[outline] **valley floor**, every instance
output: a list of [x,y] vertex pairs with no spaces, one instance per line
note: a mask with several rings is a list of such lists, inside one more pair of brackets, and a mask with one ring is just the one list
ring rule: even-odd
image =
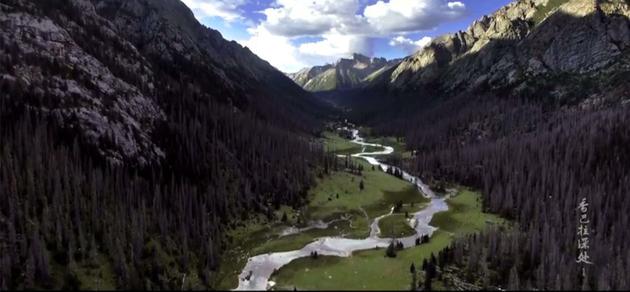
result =
[[[448,246],[452,240],[456,237],[480,231],[489,224],[503,224],[503,220],[495,215],[482,213],[479,201],[480,195],[475,192],[463,189],[447,201],[449,205],[449,211],[436,214],[430,224],[439,228],[432,236],[429,243],[399,251],[395,258],[386,257],[384,249],[355,252],[352,257],[347,258],[331,257],[305,258],[296,260],[279,270],[271,280],[276,281],[278,289],[321,290],[332,290],[336,289],[351,290],[409,290],[411,278],[409,268],[412,263],[417,267],[421,267],[423,259],[429,259],[432,253],[436,255],[441,250]],[[440,288],[438,281],[433,288]]]
[[[317,186],[309,192],[308,205],[300,210],[284,207],[275,213],[275,218],[271,220],[261,217],[243,223],[231,232],[231,244],[229,250],[224,254],[216,288],[223,289],[234,289],[238,284],[238,278],[248,258],[256,255],[274,252],[297,250],[321,237],[328,236],[339,236],[347,238],[366,238],[370,232],[369,224],[374,218],[392,213],[379,222],[381,237],[404,237],[415,233],[408,223],[407,216],[425,207],[429,200],[420,194],[414,185],[384,172],[362,160],[354,159],[354,162],[362,166],[363,171],[359,174],[341,170],[319,180]],[[410,277],[409,270],[411,263],[421,267],[422,261],[449,245],[453,238],[481,230],[489,224],[502,224],[503,220],[494,215],[481,213],[480,194],[459,187],[447,201],[450,210],[434,215],[430,225],[440,228],[433,235],[428,243],[399,251],[396,258],[385,257],[385,249],[359,251],[347,258],[332,257],[302,258],[293,261],[273,274],[271,279],[278,289],[349,289],[353,290],[368,289],[404,290],[409,288]],[[329,149],[345,154],[362,150],[357,146],[333,133],[326,133],[324,137]],[[386,143],[397,139],[384,138],[374,140]],[[363,190],[359,187],[363,180]],[[392,212],[393,205],[398,207]]]

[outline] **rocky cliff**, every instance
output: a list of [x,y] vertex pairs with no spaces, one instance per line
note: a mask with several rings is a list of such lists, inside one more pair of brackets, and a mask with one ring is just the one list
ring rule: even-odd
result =
[[165,110],[179,97],[166,95],[173,89],[169,84],[184,84],[205,99],[232,106],[237,111],[252,111],[262,119],[280,121],[285,124],[309,124],[311,115],[299,115],[306,118],[304,123],[285,123],[306,109],[318,108],[316,102],[304,91],[283,74],[239,44],[224,40],[219,32],[205,27],[198,23],[189,9],[181,1],[167,0],[75,0],[53,1],[1,0],[0,5],[0,54],[2,61],[0,86],[19,87],[25,96],[14,98],[13,102],[53,117],[58,125],[76,132],[84,142],[93,146],[102,156],[115,163],[128,161],[142,165],[159,162],[166,154],[156,142],[156,128],[167,121]]
[[218,31],[200,25],[194,17],[191,11],[180,1],[167,0],[92,0],[99,14],[111,21],[125,38],[129,40],[146,55],[159,62],[184,66],[196,66],[221,81],[221,85],[233,90],[237,90],[239,94],[246,95],[255,92],[266,91],[282,95],[304,95],[298,86],[293,86],[286,77],[267,62],[259,58],[248,49],[233,41],[225,41]]
[[431,84],[435,85],[447,92],[485,87],[494,88],[528,86],[527,82],[533,78],[562,74],[585,74],[596,73],[605,69],[611,71],[627,70],[629,65],[627,59],[630,42],[630,10],[627,2],[619,0],[607,1],[579,0],[518,0],[504,7],[489,16],[485,16],[471,24],[466,30],[436,38],[427,47],[402,61],[386,81],[390,90],[409,91]]
[[329,91],[339,89],[349,89],[358,87],[374,78],[379,74],[397,65],[400,60],[393,60],[389,61],[383,58],[371,58],[358,54],[354,54],[352,59],[347,59],[343,58],[332,64],[307,68],[295,73],[289,75],[295,82],[307,90],[315,92],[322,91]]
[[[0,8],[0,50],[5,66],[1,73],[3,86],[23,88],[24,94],[23,101],[32,109],[50,114],[61,126],[77,129],[86,142],[96,146],[101,154],[113,161],[120,161],[131,157],[142,163],[158,160],[165,155],[152,141],[150,137],[157,123],[164,120],[165,116],[152,94],[154,87],[151,66],[131,43],[119,37],[115,26],[98,15],[90,2],[82,1],[65,2],[62,6],[76,15],[74,19],[64,17],[52,18],[44,15],[45,8],[26,1],[2,1]],[[107,147],[103,140],[111,142]]]

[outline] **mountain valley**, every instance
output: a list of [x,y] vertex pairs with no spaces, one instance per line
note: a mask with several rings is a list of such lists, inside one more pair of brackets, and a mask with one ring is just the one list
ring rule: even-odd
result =
[[[336,62],[286,74],[257,55],[256,47],[225,39],[222,33],[201,23],[194,1],[164,0],[0,0],[0,290],[456,290],[629,290],[630,199],[630,4],[624,0],[515,0],[469,24],[466,29],[441,35],[409,56],[393,60],[350,53]],[[281,1],[258,13],[270,19]],[[339,17],[332,3],[326,2],[332,16]],[[312,19],[305,31],[321,24]],[[446,2],[444,7],[459,6],[462,2]]]

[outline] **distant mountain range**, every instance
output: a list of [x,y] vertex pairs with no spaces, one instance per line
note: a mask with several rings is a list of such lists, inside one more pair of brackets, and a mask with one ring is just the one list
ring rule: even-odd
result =
[[[293,80],[307,90],[314,92],[331,91],[338,89],[355,89],[358,97],[373,95],[383,96],[412,94],[429,89],[435,95],[449,95],[457,92],[489,89],[494,90],[508,90],[517,94],[531,94],[539,90],[544,90],[560,99],[566,98],[580,83],[574,79],[558,77],[569,75],[579,80],[591,78],[602,73],[612,77],[627,71],[630,66],[628,51],[630,47],[630,30],[628,26],[628,4],[622,0],[601,1],[587,0],[523,0],[512,2],[493,13],[476,20],[465,30],[437,37],[428,45],[414,54],[400,60],[371,59],[357,54],[353,59],[343,59],[334,64],[303,69],[299,72],[289,75]],[[601,91],[606,95],[616,91],[611,87],[609,91]],[[601,80],[616,80],[620,78],[602,78]],[[342,99],[349,95],[344,93]]]
[[[239,279],[228,270],[246,262],[239,252],[254,253],[231,237],[251,220],[265,233],[287,207],[302,211],[316,182],[347,169],[349,161],[325,152],[320,139],[325,120],[342,118],[369,128],[371,136],[396,137],[414,157],[384,156],[388,164],[399,165],[433,186],[460,185],[483,193],[482,210],[506,217],[516,224],[498,225],[478,236],[465,236],[438,254],[441,284],[448,280],[511,290],[625,290],[629,288],[630,255],[628,251],[630,166],[630,7],[628,0],[517,0],[471,24],[466,30],[438,37],[420,51],[399,61],[360,55],[286,75],[238,43],[225,40],[219,32],[201,25],[187,6],[178,0],[0,0],[0,286],[0,290],[80,289],[209,290]],[[576,262],[576,203],[588,198],[593,264],[584,270]],[[292,212],[291,221],[304,222],[301,212]],[[236,247],[239,257],[226,251]],[[322,99],[339,108],[332,110]]]
[[373,80],[380,74],[394,67],[399,64],[400,59],[392,60],[388,60],[384,58],[372,58],[359,54],[353,54],[352,60],[343,58],[334,63],[321,66],[317,66],[303,69],[296,73],[287,74],[288,76],[305,89],[312,92],[332,91],[339,89],[350,89],[358,87]]
[[[626,0],[521,0],[512,2],[491,14],[481,17],[464,30],[434,38],[427,46],[413,54],[383,68],[364,79],[356,86],[342,92],[329,91],[319,95],[335,105],[350,108],[357,119],[382,117],[384,121],[403,114],[414,115],[420,101],[430,99],[437,103],[459,94],[475,92],[499,92],[525,98],[537,98],[550,103],[568,103],[585,107],[602,107],[628,98],[627,74],[630,70],[630,10]],[[291,76],[299,85],[309,79],[299,76],[310,72],[314,76],[323,76],[315,67]],[[313,86],[326,79],[320,77],[303,87],[310,91],[329,90],[335,86]]]

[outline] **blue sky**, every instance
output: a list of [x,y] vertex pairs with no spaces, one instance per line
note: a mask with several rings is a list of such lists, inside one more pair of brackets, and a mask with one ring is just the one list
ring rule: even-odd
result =
[[193,11],[199,21],[209,27],[219,30],[226,39],[237,41],[284,72],[294,72],[304,67],[334,62],[338,58],[351,56],[352,53],[361,53],[372,57],[400,58],[411,54],[420,49],[432,39],[443,34],[466,29],[471,22],[486,14],[490,14],[511,1],[507,0],[183,0]]

